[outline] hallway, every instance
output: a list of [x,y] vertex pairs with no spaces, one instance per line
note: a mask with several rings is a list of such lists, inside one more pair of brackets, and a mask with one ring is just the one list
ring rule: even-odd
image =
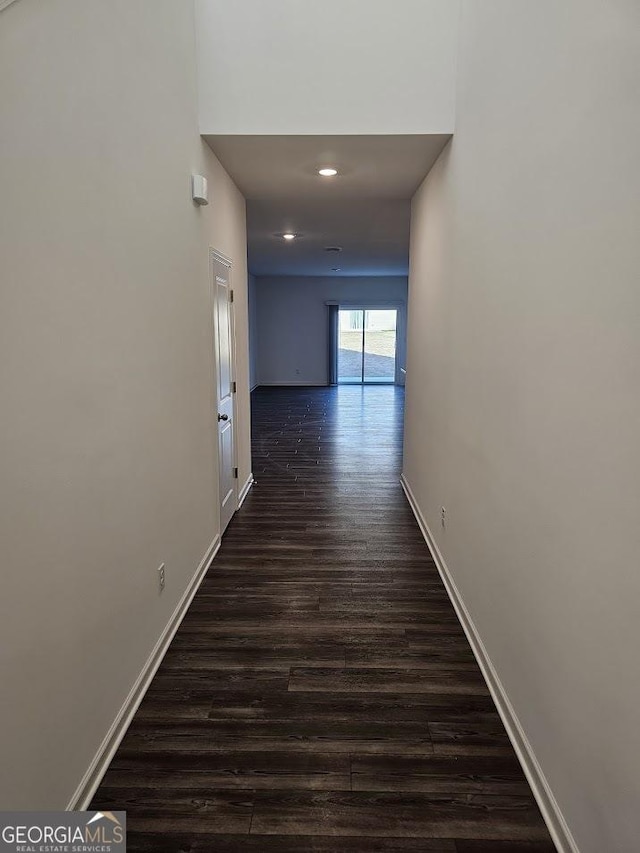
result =
[[400,485],[403,391],[400,387],[347,387],[304,389],[261,389],[253,393],[253,470],[257,482],[227,530],[223,544],[94,799],[92,809],[127,809],[129,850],[162,853],[185,851],[278,851],[282,853],[416,851],[432,853],[553,853],[553,845]]

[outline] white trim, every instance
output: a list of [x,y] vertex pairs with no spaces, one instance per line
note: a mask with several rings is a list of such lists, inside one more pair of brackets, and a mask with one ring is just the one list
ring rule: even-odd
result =
[[513,747],[520,762],[550,833],[559,853],[579,853],[579,850],[529,741],[487,652],[477,629],[430,530],[403,472],[400,482],[437,567],[438,571],[484,677]]
[[161,635],[150,654],[135,682],[66,808],[67,811],[86,810],[94,795],[161,663],[176,632],[204,577],[220,547],[220,536],[216,535],[208,549]]
[[231,268],[232,266],[232,260],[221,252],[216,249],[209,247],[210,256],[214,259]]
[[238,501],[238,509],[240,509],[252,486],[254,482],[254,478],[252,473],[250,473],[245,483],[240,491]]

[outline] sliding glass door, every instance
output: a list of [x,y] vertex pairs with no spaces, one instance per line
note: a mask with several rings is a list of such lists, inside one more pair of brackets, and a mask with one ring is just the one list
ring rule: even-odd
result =
[[346,310],[340,309],[339,314],[338,341],[338,383],[362,383],[363,370],[364,336],[364,313],[363,309]]
[[338,327],[338,383],[394,383],[396,375],[396,343],[397,309],[358,309],[340,309]]
[[396,343],[397,311],[393,309],[383,310],[365,310],[363,369],[363,382],[394,382],[396,377]]

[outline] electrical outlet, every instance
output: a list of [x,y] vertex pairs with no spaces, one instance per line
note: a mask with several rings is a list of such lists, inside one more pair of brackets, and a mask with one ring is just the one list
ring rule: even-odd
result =
[[161,593],[164,590],[165,586],[165,565],[163,562],[158,568],[158,575],[159,589]]
[[443,505],[441,508],[441,523],[442,527],[446,527],[446,509]]

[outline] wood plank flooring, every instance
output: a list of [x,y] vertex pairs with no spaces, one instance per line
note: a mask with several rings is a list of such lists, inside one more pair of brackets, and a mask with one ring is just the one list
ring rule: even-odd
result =
[[220,550],[95,797],[91,808],[127,810],[130,850],[157,853],[275,851],[295,853],[554,853],[553,845],[400,485],[403,392],[400,388],[350,386],[327,389],[263,389],[253,393],[253,469],[257,482],[229,527]]

